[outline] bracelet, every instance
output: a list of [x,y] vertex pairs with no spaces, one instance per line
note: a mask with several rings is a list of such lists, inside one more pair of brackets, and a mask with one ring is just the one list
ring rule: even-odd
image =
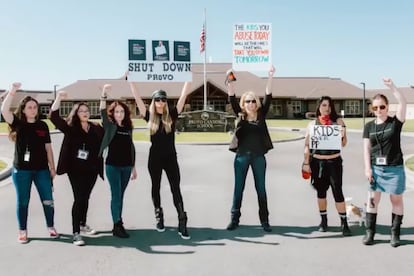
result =
[[309,165],[309,163],[302,163],[302,165]]
[[107,98],[107,96],[102,97],[101,95],[101,100],[106,100]]

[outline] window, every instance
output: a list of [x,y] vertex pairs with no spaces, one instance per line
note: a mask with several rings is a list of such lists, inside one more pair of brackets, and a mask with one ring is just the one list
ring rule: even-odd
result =
[[293,100],[292,102],[291,100],[291,105],[292,111],[294,114],[297,113],[301,113],[301,101],[297,100]]
[[99,106],[99,102],[95,101],[90,101],[92,102],[88,102],[89,107],[90,111],[90,115],[93,119],[95,117],[99,117],[100,113]]
[[68,116],[73,106],[73,103],[71,102],[61,102],[60,110],[59,113],[60,111],[60,116],[66,117],[67,116]]
[[350,115],[357,115],[361,114],[360,109],[360,101],[358,100],[348,100],[346,101],[345,102],[345,114]]
[[282,116],[283,114],[283,109],[282,102],[279,100],[272,100],[270,108],[270,113],[275,116]]
[[48,115],[50,108],[49,106],[42,106],[44,105],[40,106],[40,111],[41,115],[46,116]]

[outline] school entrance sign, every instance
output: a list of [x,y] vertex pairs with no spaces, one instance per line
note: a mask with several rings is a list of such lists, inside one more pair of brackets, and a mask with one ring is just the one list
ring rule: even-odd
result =
[[177,124],[176,129],[183,132],[226,132],[233,131],[235,126],[235,116],[225,112],[217,111],[207,111],[201,110],[199,111],[184,112],[180,114]]

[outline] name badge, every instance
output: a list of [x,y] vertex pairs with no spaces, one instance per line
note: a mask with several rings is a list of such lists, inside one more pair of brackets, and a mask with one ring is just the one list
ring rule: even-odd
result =
[[25,162],[29,162],[30,160],[30,152],[28,151],[26,151],[24,155],[24,160]]
[[78,151],[77,158],[83,160],[87,160],[88,158],[89,152],[85,150],[79,149]]
[[387,165],[387,157],[385,156],[377,156],[376,159],[376,165]]

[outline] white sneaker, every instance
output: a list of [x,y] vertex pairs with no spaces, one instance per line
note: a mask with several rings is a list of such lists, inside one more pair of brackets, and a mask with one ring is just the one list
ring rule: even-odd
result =
[[50,237],[56,239],[60,237],[60,235],[56,230],[54,227],[48,227],[48,230]]
[[81,233],[87,234],[90,235],[95,235],[97,233],[94,229],[89,226],[90,225],[85,224],[85,226],[80,226],[80,229]]
[[85,243],[80,234],[78,233],[74,233],[73,238],[73,244],[77,246],[81,246],[85,245]]
[[18,238],[17,241],[22,244],[28,243],[28,241],[27,230],[19,230],[18,234]]

